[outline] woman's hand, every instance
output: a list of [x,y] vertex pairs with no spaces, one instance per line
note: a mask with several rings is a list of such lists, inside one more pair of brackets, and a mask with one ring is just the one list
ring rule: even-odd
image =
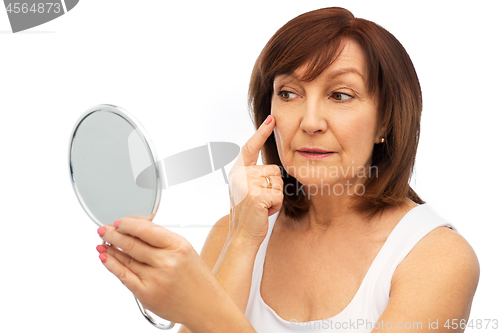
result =
[[175,233],[153,223],[149,219],[137,217],[125,217],[97,230],[105,243],[97,246],[101,260],[106,268],[120,279],[123,284],[130,290],[146,309],[167,320],[183,324],[190,328],[198,326],[202,323],[205,330],[210,324],[209,320],[218,320],[216,311],[221,312],[221,306],[236,308],[201,258],[186,239]]
[[[260,150],[274,129],[275,121],[273,117],[269,116],[270,124],[263,123],[256,132],[246,143],[242,148],[239,156],[229,173],[230,217],[230,225],[229,238],[241,238],[255,245],[260,245],[266,236],[268,229],[268,217],[278,212],[281,208],[283,200],[283,183],[280,166],[274,165],[256,165]],[[269,177],[273,187],[268,190],[265,176]]]

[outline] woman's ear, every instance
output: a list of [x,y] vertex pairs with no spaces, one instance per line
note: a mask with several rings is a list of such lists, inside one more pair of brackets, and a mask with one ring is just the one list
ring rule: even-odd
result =
[[387,139],[386,136],[386,126],[380,127],[375,138],[374,139],[374,143],[380,143],[380,138],[384,137],[383,138]]

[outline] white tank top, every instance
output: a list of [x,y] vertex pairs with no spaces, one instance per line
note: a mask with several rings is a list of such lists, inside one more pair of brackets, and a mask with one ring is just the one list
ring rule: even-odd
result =
[[287,321],[278,316],[276,312],[263,301],[260,291],[264,261],[270,236],[280,211],[269,217],[269,227],[267,235],[260,247],[255,259],[249,298],[245,314],[255,329],[259,333],[312,332],[347,332],[368,333],[377,327],[377,321],[388,304],[391,281],[394,271],[417,243],[432,230],[442,226],[447,226],[458,232],[455,226],[443,219],[426,203],[412,208],[400,221],[392,231],[368,270],[357,292],[345,309],[335,316],[327,319],[305,322]]

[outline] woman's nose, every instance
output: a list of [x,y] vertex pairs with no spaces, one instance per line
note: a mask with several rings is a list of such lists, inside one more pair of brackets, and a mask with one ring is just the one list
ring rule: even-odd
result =
[[303,115],[300,126],[303,130],[311,135],[319,132],[324,133],[327,129],[327,124],[324,113],[324,109],[320,102],[316,101],[308,101],[305,105],[305,109]]

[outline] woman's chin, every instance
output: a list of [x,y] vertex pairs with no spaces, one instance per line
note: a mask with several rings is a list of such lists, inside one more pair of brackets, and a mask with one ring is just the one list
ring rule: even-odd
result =
[[323,177],[310,177],[308,178],[297,178],[298,181],[305,187],[324,187],[331,186],[333,187],[337,182],[337,180],[331,178]]

